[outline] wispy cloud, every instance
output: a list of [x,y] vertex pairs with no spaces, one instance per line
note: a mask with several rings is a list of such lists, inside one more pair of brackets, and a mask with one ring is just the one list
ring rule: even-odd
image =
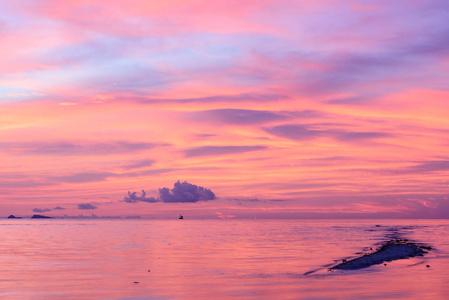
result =
[[52,210],[48,208],[40,209],[42,208],[35,208],[31,211],[39,213],[47,212],[49,212]]
[[143,160],[128,162],[128,163],[123,165],[122,168],[127,169],[135,169],[152,166],[155,162],[154,160],[145,159]]
[[242,109],[216,109],[212,110],[197,112],[193,114],[193,115],[196,120],[201,120],[207,122],[217,122],[227,124],[245,125],[260,124],[276,121],[285,120],[293,118],[286,113],[273,112],[269,111],[246,110]]
[[83,204],[78,204],[78,209],[87,210],[93,209],[97,209],[98,207],[92,204],[88,203],[81,203]]
[[96,182],[105,180],[107,178],[116,175],[113,173],[106,173],[108,172],[100,173],[90,173],[87,172],[83,173],[77,173],[72,175],[64,176],[59,176],[51,177],[50,179],[57,182],[77,183]]
[[289,97],[284,95],[272,94],[239,94],[235,95],[222,95],[202,97],[192,98],[165,99],[151,98],[140,97],[135,99],[142,103],[151,104],[162,104],[160,103],[169,104],[189,104],[196,103],[200,104],[217,103],[228,103],[255,102],[260,103],[277,101],[281,99],[285,99]]
[[391,133],[380,132],[348,131],[334,128],[331,126],[323,126],[320,124],[286,124],[277,126],[265,128],[265,131],[274,135],[298,141],[311,140],[320,137],[330,137],[340,141],[349,142],[382,138],[391,137]]
[[405,174],[421,174],[437,172],[445,171],[449,171],[449,160],[437,160],[435,161],[425,161],[416,163],[407,167],[403,167],[392,169],[393,168],[380,170],[380,173],[387,174],[398,174],[396,175]]
[[249,152],[253,151],[262,150],[268,148],[265,146],[203,146],[189,149],[184,152],[186,157],[207,156],[212,156],[232,154]]
[[12,143],[4,142],[0,143],[0,151],[5,151],[17,155],[42,155],[49,156],[60,155],[64,156],[77,155],[111,155],[135,152],[153,148],[157,145],[152,143],[119,141],[117,142],[93,143],[78,144],[67,142],[30,142]]

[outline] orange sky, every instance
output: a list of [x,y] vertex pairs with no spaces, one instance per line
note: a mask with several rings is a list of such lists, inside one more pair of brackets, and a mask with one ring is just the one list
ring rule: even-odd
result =
[[[181,213],[194,218],[325,218],[382,217],[445,218],[449,216],[448,184],[449,108],[447,83],[449,66],[448,14],[439,1],[394,2],[382,1],[375,5],[355,4],[351,1],[228,1],[218,3],[207,1],[47,1],[0,4],[0,33],[2,40],[0,70],[0,208],[4,215],[28,216],[37,213],[53,216],[69,215],[128,216],[171,218]],[[159,188],[172,188],[172,201],[164,200]],[[213,199],[199,194],[200,186],[209,189],[216,195]],[[178,181],[191,183],[176,189],[173,184]],[[134,200],[126,197],[136,191]]]

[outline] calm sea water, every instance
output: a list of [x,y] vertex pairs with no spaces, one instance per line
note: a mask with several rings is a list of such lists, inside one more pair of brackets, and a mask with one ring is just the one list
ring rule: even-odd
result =
[[[223,220],[35,220],[28,219],[15,220],[1,219],[0,224],[0,299],[7,299],[449,299],[449,220],[325,220],[247,220],[243,221]],[[393,237],[404,238],[431,246],[435,249],[426,256],[397,261],[356,271],[330,272],[326,266],[366,250]]]

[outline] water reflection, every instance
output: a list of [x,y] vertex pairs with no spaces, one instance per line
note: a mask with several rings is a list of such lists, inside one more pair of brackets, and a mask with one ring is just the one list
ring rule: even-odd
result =
[[[189,298],[193,299],[224,298],[267,299],[338,298],[343,299],[392,298],[411,299],[415,298],[442,299],[449,293],[447,272],[449,260],[449,221],[301,221],[214,221],[94,220],[90,221],[62,220],[1,220],[2,237],[0,244],[0,298],[9,299],[146,299],[141,297],[152,296],[158,299]],[[437,249],[428,257],[399,261],[383,266],[374,266],[364,270],[336,274],[328,271],[325,266],[361,251],[365,248],[383,241],[392,234],[433,245]],[[322,271],[307,275],[303,274],[316,269]]]

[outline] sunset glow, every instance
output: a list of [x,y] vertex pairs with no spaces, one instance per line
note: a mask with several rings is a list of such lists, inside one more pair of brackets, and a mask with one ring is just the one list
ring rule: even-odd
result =
[[[371,218],[378,217],[449,218],[449,117],[449,22],[449,6],[444,1],[233,1],[123,1],[25,0],[0,3],[1,60],[0,65],[0,208],[4,215],[28,216],[37,213],[52,216],[136,216],[147,218],[173,218],[181,213],[193,218]],[[199,197],[171,203],[163,202],[158,189],[165,187],[172,189],[178,180],[209,189],[216,195],[215,199]],[[157,200],[125,202],[128,191],[140,196]]]

